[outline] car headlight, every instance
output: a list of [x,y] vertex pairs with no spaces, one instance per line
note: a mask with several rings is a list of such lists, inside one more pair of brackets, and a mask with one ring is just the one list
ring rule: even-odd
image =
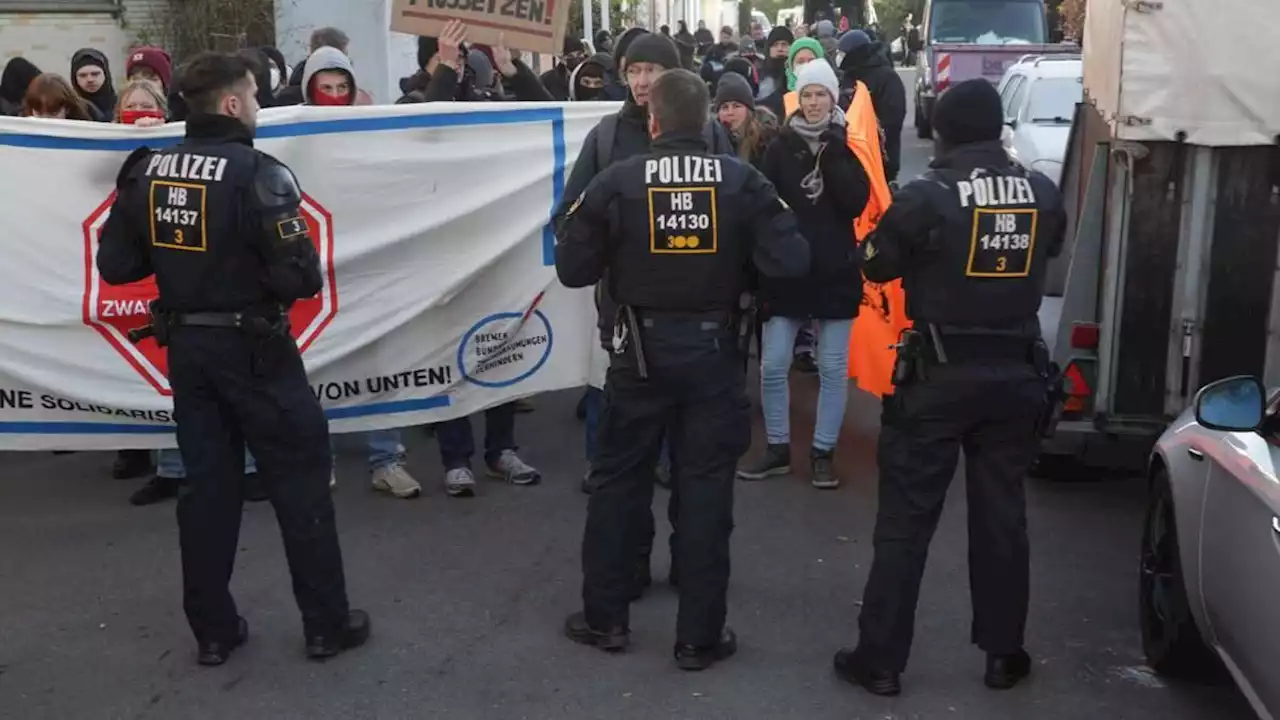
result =
[[1030,163],[1030,169],[1044,174],[1056,184],[1060,183],[1062,168],[1062,163],[1057,161],[1046,159],[1040,159]]

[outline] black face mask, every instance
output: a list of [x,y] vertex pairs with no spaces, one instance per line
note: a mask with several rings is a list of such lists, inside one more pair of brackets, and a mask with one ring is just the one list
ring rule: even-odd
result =
[[567,71],[571,72],[579,66],[585,59],[584,57],[573,55],[562,57],[562,63]]
[[583,101],[591,101],[596,99],[603,93],[603,88],[590,88],[579,85],[576,90],[576,100]]

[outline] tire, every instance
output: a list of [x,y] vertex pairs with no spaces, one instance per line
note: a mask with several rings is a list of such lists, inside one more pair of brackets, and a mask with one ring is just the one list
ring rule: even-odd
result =
[[1192,679],[1207,679],[1214,674],[1217,664],[1216,658],[1205,644],[1191,612],[1181,565],[1173,500],[1167,469],[1158,468],[1152,480],[1143,532],[1139,566],[1139,611],[1142,646],[1148,665],[1162,675]]
[[931,118],[926,116],[926,111],[921,101],[917,100],[915,120],[915,124],[917,132],[917,138],[925,140],[932,139],[932,133]]

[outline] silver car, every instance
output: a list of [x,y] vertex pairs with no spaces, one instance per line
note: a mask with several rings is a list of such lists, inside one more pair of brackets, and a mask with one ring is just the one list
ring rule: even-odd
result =
[[1241,375],[1211,383],[1197,393],[1193,405],[1171,424],[1156,444],[1149,467],[1150,491],[1141,552],[1140,613],[1143,648],[1150,666],[1165,675],[1192,676],[1210,672],[1222,661],[1260,717],[1273,720],[1280,714],[1280,478],[1280,392],[1268,396],[1258,379]]

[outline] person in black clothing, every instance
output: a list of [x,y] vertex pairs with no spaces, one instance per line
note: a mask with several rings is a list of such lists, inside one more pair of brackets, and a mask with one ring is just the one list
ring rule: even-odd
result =
[[779,136],[766,151],[761,168],[796,215],[800,229],[810,244],[813,262],[807,276],[798,280],[762,279],[759,300],[764,324],[761,351],[761,396],[768,445],[763,460],[744,466],[737,474],[748,481],[791,472],[788,375],[796,330],[814,320],[818,327],[818,363],[820,386],[810,457],[812,486],[823,490],[837,487],[840,481],[834,472],[833,454],[840,434],[847,399],[849,334],[863,297],[853,222],[864,211],[870,192],[866,172],[848,146],[845,116],[836,103],[838,87],[834,71],[827,63],[815,61],[801,67],[795,84],[800,108],[785,120]]
[[784,114],[784,95],[788,92],[787,73],[787,62],[791,45],[795,39],[791,31],[786,26],[777,26],[771,30],[766,39],[766,56],[761,64],[759,86],[756,97],[759,103],[773,112],[776,117],[781,118]]
[[614,61],[612,57],[603,53],[596,53],[576,67],[570,77],[569,101],[600,101],[610,99],[605,95],[610,85],[615,84]]
[[[418,53],[419,71],[412,76],[402,79],[400,85],[404,96],[397,100],[397,104],[445,101],[480,101],[494,98],[477,84],[475,68],[467,63],[469,50],[465,42],[467,26],[456,20],[446,24],[438,38],[423,36],[418,38]],[[493,67],[510,86],[514,99],[521,101],[550,101],[555,100],[535,74],[520,59],[515,59],[507,48],[500,45],[490,48],[493,55]]]
[[366,642],[371,624],[365,612],[349,609],[329,482],[332,463],[326,417],[309,387],[300,354],[288,328],[287,306],[318,292],[323,282],[319,257],[298,209],[302,196],[290,169],[252,147],[258,107],[252,66],[240,56],[204,52],[183,69],[181,84],[190,111],[183,143],[160,152],[141,147],[128,157],[117,178],[118,194],[102,234],[96,262],[102,279],[113,286],[136,282],[154,274],[159,291],[149,328],[168,352],[178,443],[188,471],[177,502],[186,616],[197,640],[200,665],[222,665],[247,638],[248,628],[227,588],[237,552],[241,516],[244,443],[253,451],[280,525],[298,604],[302,612],[307,657],[322,660]]
[[248,62],[254,75],[257,88],[256,98],[260,109],[264,109],[275,106],[271,69],[273,61],[261,48],[246,48],[237,53]]
[[834,668],[841,677],[878,695],[896,695],[909,656],[918,597],[929,546],[963,449],[967,495],[972,623],[971,638],[987,655],[984,683],[994,689],[1010,689],[1030,673],[1031,661],[1023,646],[1029,594],[1029,549],[1023,481],[1039,449],[1037,421],[1047,404],[1050,368],[1037,317],[1049,259],[1061,253],[1066,219],[1061,194],[1049,177],[1014,165],[1000,143],[1004,116],[999,96],[988,80],[976,79],[957,84],[940,96],[934,113],[937,153],[925,175],[901,188],[877,227],[860,246],[865,276],[871,283],[903,279],[907,315],[914,325],[899,345],[894,394],[884,397],[878,453],[879,504],[874,535],[874,558],[864,593],[858,647],[837,652]]
[[901,136],[906,114],[906,92],[901,78],[884,52],[883,43],[871,42],[866,34],[858,29],[847,33],[840,39],[839,50],[845,54],[840,66],[842,73],[841,107],[847,110],[851,102],[856,82],[861,82],[868,88],[880,127],[884,134],[884,161],[887,182],[896,181],[900,168]]
[[652,467],[669,432],[681,524],[675,551],[683,569],[674,656],[681,670],[702,670],[736,652],[737,638],[725,624],[727,587],[730,573],[729,540],[732,529],[733,465],[750,442],[750,421],[739,352],[737,311],[751,264],[766,276],[802,274],[808,265],[808,249],[790,214],[758,170],[728,155],[712,155],[704,137],[709,99],[705,84],[691,72],[670,69],[645,90],[651,108],[646,120],[653,148],[603,169],[563,215],[557,231],[556,266],[561,283],[571,288],[606,282],[619,305],[615,346],[606,387],[609,402],[601,420],[600,446],[594,466],[598,484],[590,499],[583,543],[583,610],[567,617],[563,631],[572,641],[610,651],[624,650],[629,642],[629,603],[633,597],[633,566],[640,510],[648,511],[653,491]]
[[76,92],[87,104],[95,120],[101,122],[113,122],[117,99],[110,72],[109,63],[102,52],[92,48],[79,49],[73,56],[71,64],[71,79]]
[[9,116],[18,116],[21,111],[24,97],[30,84],[42,74],[39,68],[23,57],[14,57],[7,62],[0,77],[0,115]]
[[559,60],[554,67],[541,75],[540,80],[544,86],[555,100],[564,101],[570,99],[570,77],[574,71],[586,58],[586,48],[580,39],[566,35]]

